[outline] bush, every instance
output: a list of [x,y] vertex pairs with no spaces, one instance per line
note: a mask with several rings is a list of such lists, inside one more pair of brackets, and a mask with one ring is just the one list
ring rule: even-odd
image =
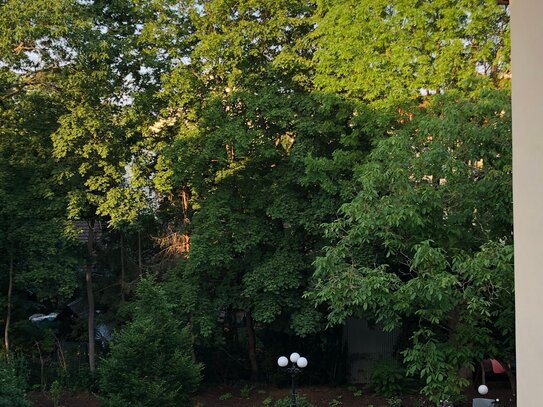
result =
[[60,397],[62,392],[62,388],[60,383],[57,379],[51,383],[50,390],[50,396],[54,407],[58,407],[60,402]]
[[181,407],[190,405],[190,397],[196,390],[201,378],[201,366],[192,362],[191,356],[192,350],[189,332],[181,327],[179,321],[174,315],[163,291],[148,280],[144,280],[140,285],[134,309],[134,319],[115,335],[109,357],[105,359],[100,367],[100,387],[106,406],[115,407],[133,406],[138,407]]
[[406,370],[396,361],[382,361],[375,364],[372,368],[370,375],[370,381],[368,387],[380,395],[386,397],[391,397],[403,394],[407,386]]
[[[297,407],[315,407],[315,405],[310,402],[306,397],[298,395],[296,401],[298,402],[296,403]],[[275,403],[274,407],[290,407],[291,405],[291,398],[290,396],[282,399],[277,400]]]
[[22,359],[3,355],[4,356],[0,356],[0,407],[30,407],[30,403],[25,400],[25,392],[27,385],[27,372],[26,367]]

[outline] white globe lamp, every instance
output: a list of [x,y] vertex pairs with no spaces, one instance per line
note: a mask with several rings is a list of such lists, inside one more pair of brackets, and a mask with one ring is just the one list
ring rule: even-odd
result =
[[308,365],[308,361],[307,360],[305,357],[299,357],[296,363],[299,368],[304,368]]
[[292,363],[296,363],[297,361],[300,357],[301,356],[297,353],[295,352],[290,355],[290,360]]
[[284,356],[282,356],[278,358],[277,362],[278,366],[282,367],[286,367],[288,364],[288,359]]
[[485,385],[480,385],[478,388],[478,393],[483,396],[485,396],[488,392],[489,390],[487,386]]

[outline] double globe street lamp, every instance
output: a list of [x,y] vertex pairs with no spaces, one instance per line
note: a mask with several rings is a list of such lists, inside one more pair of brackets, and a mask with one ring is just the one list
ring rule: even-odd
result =
[[[291,397],[291,407],[296,407],[296,385],[297,377],[308,364],[308,360],[304,357],[301,357],[298,353],[293,352],[288,359],[284,356],[279,357],[277,361],[278,366],[285,369],[291,376],[291,384],[292,388]],[[287,367],[289,364],[289,359],[291,363],[291,367]]]

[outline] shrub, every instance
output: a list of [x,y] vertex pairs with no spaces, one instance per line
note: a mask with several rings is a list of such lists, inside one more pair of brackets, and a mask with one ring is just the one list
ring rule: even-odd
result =
[[50,387],[50,396],[54,407],[58,407],[59,406],[62,389],[60,382],[58,380],[54,380]]
[[140,285],[135,303],[133,320],[117,333],[112,343],[109,357],[105,359],[100,367],[100,388],[106,406],[115,407],[133,406],[138,407],[176,407],[189,406],[191,394],[196,390],[201,378],[201,366],[191,361],[192,348],[189,332],[181,327],[168,302],[164,292],[150,280],[144,280]]
[[368,387],[380,395],[386,397],[391,397],[403,394],[407,386],[406,370],[396,361],[382,361],[375,364],[372,369],[370,375],[370,381]]
[[25,392],[27,384],[27,372],[26,367],[22,359],[16,357],[6,356],[0,356],[0,407],[30,407],[30,403],[25,400]]

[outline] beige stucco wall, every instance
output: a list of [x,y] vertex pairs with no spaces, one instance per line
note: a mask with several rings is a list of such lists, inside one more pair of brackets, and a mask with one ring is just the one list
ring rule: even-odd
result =
[[518,396],[518,407],[540,406],[542,402],[543,368],[543,0],[511,0],[512,31],[513,113],[513,171],[515,259],[517,368]]

